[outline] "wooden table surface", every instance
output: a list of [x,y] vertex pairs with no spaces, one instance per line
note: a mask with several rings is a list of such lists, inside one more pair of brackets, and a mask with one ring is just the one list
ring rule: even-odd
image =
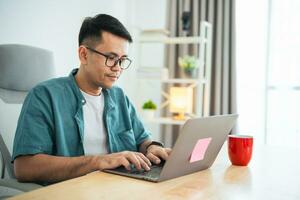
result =
[[69,180],[11,198],[17,200],[30,200],[43,199],[48,200],[70,199],[74,200],[79,199],[84,199],[88,200],[95,199],[188,199],[223,199],[238,200],[251,199],[282,200],[286,199],[291,200],[300,200],[300,148],[290,148],[263,146],[255,146],[252,159],[248,167],[240,167],[231,165],[227,155],[227,144],[224,144],[222,150],[218,156],[216,161],[210,169],[159,183],[154,183],[101,172],[96,172],[77,178]]

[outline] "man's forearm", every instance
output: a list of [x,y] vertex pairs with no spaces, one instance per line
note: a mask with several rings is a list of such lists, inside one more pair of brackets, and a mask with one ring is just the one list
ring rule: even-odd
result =
[[99,169],[97,165],[97,156],[91,156],[69,157],[62,157],[54,156],[43,154],[39,154],[31,156],[22,156],[17,158],[14,163],[16,176],[19,181],[30,182],[39,181],[56,182],[66,180],[72,178],[78,177]]

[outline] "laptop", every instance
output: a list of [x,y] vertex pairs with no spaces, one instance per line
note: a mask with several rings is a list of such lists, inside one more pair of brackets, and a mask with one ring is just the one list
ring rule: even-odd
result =
[[173,148],[171,153],[166,161],[162,162],[158,165],[152,165],[150,171],[143,170],[139,171],[132,166],[132,170],[128,171],[123,166],[114,169],[104,170],[106,172],[120,175],[154,182],[158,182],[178,177],[196,172],[207,169],[212,165],[216,158],[229,133],[234,126],[238,115],[232,114],[234,115],[222,115],[188,119],[183,126]]

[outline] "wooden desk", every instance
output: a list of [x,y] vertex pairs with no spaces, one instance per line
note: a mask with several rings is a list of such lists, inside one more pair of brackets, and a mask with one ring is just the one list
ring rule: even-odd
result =
[[228,160],[227,151],[227,144],[225,144],[215,163],[210,169],[189,175],[166,181],[159,183],[153,183],[100,172],[95,172],[85,176],[63,182],[27,193],[11,198],[18,200],[27,200],[44,199],[48,200],[70,199],[74,200],[79,199],[84,199],[88,200],[95,199],[171,199],[225,199],[236,200],[252,199],[257,200],[262,199],[271,200],[275,199],[282,200],[286,199],[291,200],[295,199],[300,200],[300,149],[293,149],[264,146],[256,146],[251,163],[248,167],[242,167],[232,166]]

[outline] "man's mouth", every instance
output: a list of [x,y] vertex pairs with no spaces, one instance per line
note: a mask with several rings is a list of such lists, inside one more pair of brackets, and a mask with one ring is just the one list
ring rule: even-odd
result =
[[120,75],[116,74],[109,74],[105,75],[112,79],[118,79]]

